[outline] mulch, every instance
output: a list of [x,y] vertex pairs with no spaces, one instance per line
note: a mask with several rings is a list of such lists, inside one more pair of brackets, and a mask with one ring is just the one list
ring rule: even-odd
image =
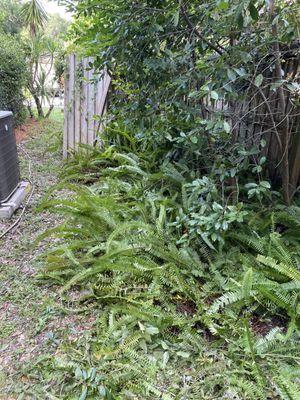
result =
[[15,130],[16,143],[18,144],[25,139],[31,137],[36,130],[39,124],[39,121],[33,118],[28,118],[23,125],[18,126]]

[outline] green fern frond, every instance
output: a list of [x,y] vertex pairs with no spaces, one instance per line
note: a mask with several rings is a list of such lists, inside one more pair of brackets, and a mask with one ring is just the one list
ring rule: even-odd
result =
[[275,376],[274,375],[273,380],[282,399],[287,400],[300,400],[299,384],[298,386],[287,377],[286,376],[278,375],[280,376]]
[[262,255],[259,254],[257,257],[258,262],[266,266],[282,275],[283,277],[288,278],[294,281],[300,281],[300,272],[298,271],[294,268],[289,265],[282,263],[278,263],[274,258],[270,257],[266,257]]
[[235,304],[244,300],[244,297],[241,291],[237,291],[235,292],[228,292],[223,295],[215,301],[209,309],[207,314],[211,315],[216,313],[221,309],[227,306],[229,306]]

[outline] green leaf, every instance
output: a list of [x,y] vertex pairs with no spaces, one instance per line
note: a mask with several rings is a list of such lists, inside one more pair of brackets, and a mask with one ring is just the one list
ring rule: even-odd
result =
[[179,22],[179,17],[180,13],[179,15],[179,10],[177,10],[174,15],[173,18],[173,23],[175,27],[177,27]]
[[85,400],[88,392],[88,390],[86,386],[85,386],[82,388],[82,392],[79,398],[79,400]]
[[246,190],[247,189],[256,188],[257,186],[257,184],[255,183],[249,183],[245,185]]
[[264,156],[260,158],[262,159],[259,160],[259,164],[262,165],[266,162],[266,157]]
[[284,82],[283,80],[280,80],[274,83],[270,86],[270,90],[274,91],[278,88],[282,86]]
[[218,100],[219,97],[217,92],[215,91],[211,91],[210,96],[212,99],[217,100]]
[[251,17],[254,21],[257,21],[259,17],[259,15],[258,11],[253,2],[250,2],[249,7],[248,7]]
[[245,69],[243,68],[234,68],[235,72],[241,77],[245,76],[246,74],[247,76],[247,73]]
[[216,250],[214,246],[207,236],[207,234],[205,234],[201,233],[201,236],[203,240],[208,246],[209,247],[214,250]]
[[183,358],[188,358],[190,357],[190,353],[182,351],[178,351],[177,354],[179,356]]
[[149,334],[150,335],[154,335],[159,333],[159,329],[158,328],[153,326],[150,326],[146,328],[145,332]]
[[106,395],[106,388],[102,385],[101,385],[98,390],[99,391],[99,395],[104,398]]
[[260,186],[261,186],[265,188],[270,189],[271,187],[270,183],[267,181],[262,181],[260,182]]
[[170,357],[169,352],[165,351],[167,352],[164,352],[163,357],[162,367],[165,368],[168,362]]
[[217,7],[220,10],[227,10],[229,6],[228,1],[229,0],[220,0]]
[[260,142],[261,147],[264,148],[266,145],[266,140],[264,139],[263,138]]
[[242,12],[240,11],[237,15],[236,20],[237,24],[240,29],[242,29],[244,24],[244,18]]
[[261,74],[257,75],[254,82],[255,86],[260,87],[263,81],[263,76],[264,75]]
[[75,371],[75,375],[76,379],[81,379],[82,377],[82,373],[81,369],[77,366],[76,370]]
[[231,69],[227,69],[227,74],[228,78],[232,81],[236,80],[236,75],[235,71],[234,71]]
[[224,121],[223,128],[224,126],[224,130],[227,134],[228,133],[231,131],[231,128],[228,122],[226,121]]
[[244,298],[249,298],[253,283],[253,272],[252,268],[249,268],[244,277],[242,287],[242,294]]

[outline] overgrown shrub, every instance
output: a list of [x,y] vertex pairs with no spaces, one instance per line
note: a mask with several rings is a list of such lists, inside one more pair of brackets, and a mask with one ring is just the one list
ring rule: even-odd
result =
[[[231,108],[209,111],[221,101],[237,102],[253,85],[258,95],[263,88],[263,78],[257,65],[258,53],[267,54],[271,71],[277,62],[269,53],[273,53],[270,21],[282,21],[258,1],[238,1],[187,2],[150,0],[82,1],[75,5],[78,18],[73,26],[73,36],[95,59],[95,67],[107,66],[112,72],[114,93],[111,97],[102,150],[84,148],[64,167],[61,188],[70,190],[64,200],[50,194],[43,205],[65,216],[65,222],[47,233],[59,239],[46,258],[46,271],[43,277],[62,285],[62,292],[79,312],[93,309],[97,317],[89,337],[79,341],[60,357],[41,363],[43,377],[47,379],[49,367],[57,382],[51,394],[65,398],[135,400],[283,399],[298,400],[300,310],[299,239],[300,207],[283,207],[277,192],[272,191],[267,170],[270,160],[266,155],[268,145],[262,135],[255,141],[235,140],[235,129],[228,118]],[[276,8],[285,21],[279,38],[282,43],[293,39],[293,7],[282,8],[276,3]],[[274,76],[274,93],[283,83]]]
[[24,105],[24,99],[23,90],[26,82],[27,74],[25,56],[20,45],[14,37],[2,34],[0,37],[0,110],[11,110],[14,114],[15,125],[23,122],[26,116],[26,109]]
[[[64,215],[67,221],[45,234],[60,238],[62,245],[54,247],[46,254],[47,268],[43,277],[62,285],[62,293],[77,291],[79,300],[73,305],[83,312],[88,307],[94,308],[99,316],[87,342],[82,339],[62,357],[54,357],[48,365],[43,359],[39,366],[45,380],[50,369],[51,379],[60,384],[60,395],[67,399],[70,394],[87,398],[152,400],[157,399],[231,399],[243,400],[288,399],[297,400],[296,376],[299,345],[299,273],[296,266],[299,253],[299,238],[292,240],[299,223],[297,215],[281,210],[275,215],[265,210],[264,220],[258,218],[260,212],[249,211],[245,218],[249,225],[236,224],[236,234],[230,228],[223,251],[209,250],[210,243],[194,242],[194,249],[188,246],[167,222],[169,213],[178,214],[175,192],[185,180],[179,172],[165,166],[163,170],[153,173],[149,164],[131,153],[119,153],[115,147],[109,147],[103,152],[85,147],[65,166],[60,187],[69,190],[68,198],[60,199],[52,193],[44,201],[44,206]],[[184,204],[192,203],[186,190]],[[282,235],[274,231],[280,223]],[[52,394],[58,395],[54,385]],[[79,358],[75,353],[86,355]],[[83,352],[88,347],[88,356]],[[214,214],[210,209],[208,217]]]

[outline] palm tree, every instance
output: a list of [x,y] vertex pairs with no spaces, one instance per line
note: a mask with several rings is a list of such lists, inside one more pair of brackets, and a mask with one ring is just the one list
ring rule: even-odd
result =
[[[45,80],[41,81],[41,75],[40,66],[40,60],[44,49],[43,48],[44,43],[42,30],[46,23],[48,18],[45,10],[39,0],[29,0],[22,6],[21,14],[24,24],[29,30],[30,38],[31,39],[28,47],[29,51],[29,65],[30,77],[28,81],[28,89],[36,105],[38,116],[44,118],[44,113],[42,103],[43,92]],[[29,102],[28,107],[30,115],[34,116]]]
[[25,24],[29,29],[31,37],[34,38],[37,34],[39,30],[43,28],[48,18],[46,12],[43,7],[39,0],[30,0],[24,4],[21,11],[21,15],[23,19]]

